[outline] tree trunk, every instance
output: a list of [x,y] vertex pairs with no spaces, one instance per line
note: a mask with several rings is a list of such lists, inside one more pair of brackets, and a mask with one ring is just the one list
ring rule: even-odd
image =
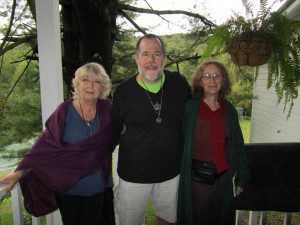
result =
[[112,64],[112,49],[116,34],[116,25],[117,9],[116,5],[118,0],[88,0],[84,1],[80,0],[65,0],[62,5],[63,42],[64,50],[63,56],[64,72],[64,80],[69,90],[71,90],[71,82],[77,68],[88,62],[97,62],[103,65],[109,75],[111,74]]

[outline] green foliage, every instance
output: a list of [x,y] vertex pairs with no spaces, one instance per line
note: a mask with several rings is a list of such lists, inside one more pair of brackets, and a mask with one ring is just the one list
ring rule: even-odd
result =
[[41,126],[40,96],[39,93],[32,93],[28,91],[21,93],[14,93],[8,102],[5,108],[3,117],[1,121],[0,128],[0,136],[1,134],[0,147],[11,143],[20,142],[31,137],[42,129]]
[[188,58],[192,56],[201,55],[203,50],[203,41],[196,36],[196,37],[192,34],[175,34],[171,35],[167,35],[163,36],[164,42],[165,42],[168,55],[166,62],[166,69],[172,71],[178,71],[186,77],[189,82],[192,76],[195,72],[196,67],[199,63],[199,59],[192,58],[177,64],[179,65],[173,64],[169,65],[171,61],[169,60],[171,59],[175,61],[184,58]]
[[228,96],[229,100],[233,103],[235,107],[239,107],[243,108],[245,116],[250,117],[251,115],[253,95],[254,70],[254,68],[250,67],[249,67],[242,69],[239,67],[231,64],[230,58],[228,54],[224,54],[220,61],[223,62],[226,67],[229,68],[229,74],[232,86],[231,94]]
[[268,88],[274,83],[276,92],[279,97],[279,102],[283,97],[285,102],[291,102],[291,105],[289,113],[290,114],[293,104],[293,100],[298,97],[298,90],[300,83],[300,37],[299,33],[300,27],[300,21],[292,21],[286,17],[280,14],[273,14],[267,27],[272,27],[273,31],[272,36],[273,37],[274,49],[268,64],[269,65],[268,82]]
[[227,44],[227,42],[230,36],[229,30],[224,26],[219,26],[215,28],[213,34],[209,39],[207,45],[203,54],[203,58],[209,58],[213,55],[221,54],[226,52]]
[[119,31],[119,35],[120,37],[115,43],[113,49],[114,64],[113,66],[112,79],[113,83],[117,82],[118,83],[132,76],[137,72],[136,65],[134,60],[135,46],[136,39],[133,35],[133,33],[127,31],[125,32]]
[[[280,102],[283,98],[285,104],[290,103],[289,113],[290,113],[293,105],[293,100],[298,97],[298,90],[300,83],[300,66],[299,62],[300,58],[300,38],[299,34],[300,26],[300,22],[289,18],[280,12],[270,12],[270,8],[266,9],[267,1],[265,0],[261,2],[261,7],[257,16],[253,18],[244,18],[246,17],[236,15],[230,19],[223,25],[216,27],[212,35],[209,39],[206,49],[204,53],[204,57],[208,58],[217,53],[224,53],[227,49],[228,43],[238,40],[246,34],[250,33],[269,42],[272,46],[271,55],[268,64],[268,88],[270,88],[273,83]],[[247,16],[253,16],[251,5],[247,0],[244,0],[243,3],[246,9]]]
[[[12,60],[21,56],[30,49],[27,45],[22,45],[4,55],[0,77],[0,110],[1,114],[0,123],[0,148],[6,145],[16,142],[20,142],[29,138],[40,131],[41,131],[41,115],[40,104],[39,83],[37,82],[38,76],[37,63],[31,63],[21,78],[20,77],[27,65],[26,61],[18,63],[12,63]],[[9,94],[14,86],[13,94]],[[18,83],[15,82],[19,79]]]

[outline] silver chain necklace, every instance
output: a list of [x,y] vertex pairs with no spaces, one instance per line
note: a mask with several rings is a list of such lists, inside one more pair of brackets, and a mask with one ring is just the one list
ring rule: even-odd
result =
[[90,121],[85,120],[85,119],[82,107],[79,98],[78,101],[82,115],[84,122],[84,126],[88,137],[93,136],[93,124],[92,120]]
[[141,78],[141,80],[143,84],[145,87],[145,89],[144,89],[147,96],[157,116],[156,121],[157,125],[158,124],[162,123],[162,120],[160,116],[162,108],[163,100],[163,90],[162,79],[164,78],[161,78],[161,84],[160,88],[162,89],[161,94],[161,96],[160,103],[156,102],[154,105],[148,93],[149,90],[146,85],[143,81]]

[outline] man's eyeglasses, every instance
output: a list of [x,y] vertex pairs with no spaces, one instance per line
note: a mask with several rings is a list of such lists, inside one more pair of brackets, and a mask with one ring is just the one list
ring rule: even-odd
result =
[[217,80],[217,81],[221,80],[222,76],[221,75],[216,73],[212,74],[206,73],[207,74],[202,74],[201,77],[202,78],[206,80]]

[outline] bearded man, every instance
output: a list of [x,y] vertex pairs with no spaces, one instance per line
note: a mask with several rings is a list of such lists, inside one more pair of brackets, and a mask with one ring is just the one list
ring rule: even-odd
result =
[[139,39],[136,44],[135,59],[138,69],[138,75],[132,77],[117,87],[113,97],[113,117],[114,143],[119,143],[118,172],[120,179],[115,191],[116,221],[118,225],[142,225],[150,196],[152,199],[152,203],[156,216],[156,225],[172,224],[176,222],[177,197],[182,149],[182,119],[186,102],[190,95],[190,88],[185,78],[178,73],[164,70],[164,64],[166,56],[165,46],[160,36],[148,34]]

